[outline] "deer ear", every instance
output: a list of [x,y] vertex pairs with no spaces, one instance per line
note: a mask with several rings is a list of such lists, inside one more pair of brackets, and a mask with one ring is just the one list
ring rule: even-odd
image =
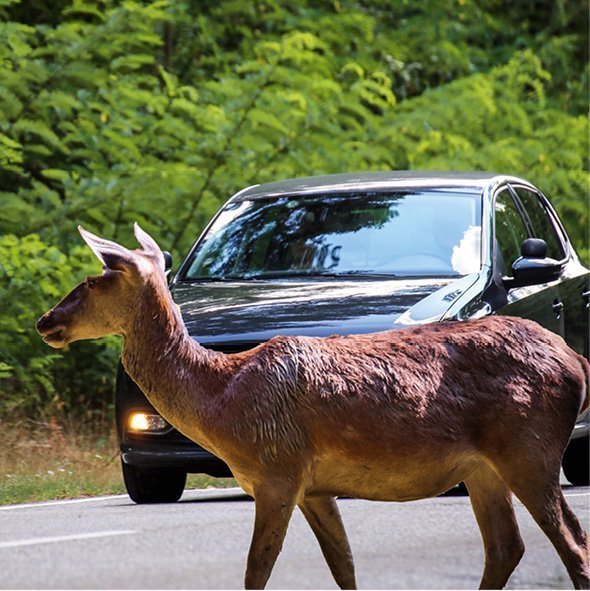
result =
[[79,224],[78,229],[83,239],[106,268],[114,270],[123,270],[131,266],[135,266],[135,263],[132,252],[126,248],[114,242],[101,238],[86,230]]
[[164,270],[165,266],[164,256],[160,248],[154,239],[146,232],[142,229],[136,221],[134,224],[134,234],[144,253],[156,259],[162,270]]

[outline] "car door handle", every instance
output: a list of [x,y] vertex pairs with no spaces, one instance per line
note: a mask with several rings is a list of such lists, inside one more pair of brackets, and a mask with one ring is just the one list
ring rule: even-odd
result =
[[552,305],[552,308],[557,318],[559,319],[564,309],[564,305],[562,301],[556,299]]
[[588,308],[590,308],[590,290],[586,290],[582,292],[582,297],[585,303],[585,307]]

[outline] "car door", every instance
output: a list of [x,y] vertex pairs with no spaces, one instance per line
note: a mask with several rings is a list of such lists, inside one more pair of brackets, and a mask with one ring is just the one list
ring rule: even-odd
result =
[[[510,185],[505,185],[496,193],[494,203],[494,249],[493,258],[495,284],[503,286],[512,276],[512,263],[521,255],[520,250],[524,239],[544,236],[535,236],[536,231],[529,220],[527,213],[515,190]],[[515,316],[531,319],[561,336],[565,336],[564,307],[557,282],[552,282],[506,289],[506,302],[496,310],[496,314]],[[559,252],[560,244],[558,240],[557,245],[549,242],[547,256],[560,260],[564,258],[563,250]],[[551,252],[548,250],[551,243]]]
[[590,297],[588,284],[589,272],[578,261],[560,222],[544,196],[528,187],[513,185],[513,189],[522,204],[527,220],[537,237],[542,238],[547,244],[549,257],[560,260],[560,256],[565,258],[564,271],[557,287],[558,293],[557,299],[563,306],[564,337],[566,341],[574,350],[588,358],[589,338],[589,319]]
[[565,277],[560,287],[560,294],[565,306],[565,339],[569,346],[581,354],[587,359],[590,359],[590,330],[589,326],[590,306],[590,295],[589,276],[587,270],[585,274],[582,270],[581,274],[577,272],[571,276]]

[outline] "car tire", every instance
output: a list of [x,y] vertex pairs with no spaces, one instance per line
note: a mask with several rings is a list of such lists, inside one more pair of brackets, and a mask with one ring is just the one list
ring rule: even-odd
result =
[[122,469],[125,485],[130,498],[137,504],[160,503],[170,503],[178,501],[183,493],[187,477],[187,473],[179,469],[173,468],[148,468],[130,465],[122,461]]
[[590,483],[590,438],[588,436],[571,440],[565,451],[562,463],[563,470],[566,477],[570,483],[576,486],[588,486]]

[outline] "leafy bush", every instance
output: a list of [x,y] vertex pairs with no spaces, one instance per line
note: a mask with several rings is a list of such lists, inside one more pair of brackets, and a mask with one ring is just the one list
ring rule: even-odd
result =
[[118,344],[113,338],[96,344],[77,346],[69,350],[50,350],[33,328],[38,317],[52,306],[71,288],[74,277],[82,279],[88,271],[98,271],[86,248],[76,247],[67,256],[54,246],[48,246],[34,233],[22,238],[9,234],[0,238],[0,299],[3,303],[0,357],[0,378],[2,382],[2,397],[0,401],[0,414],[32,415],[58,413],[65,409],[79,409],[81,416],[96,410],[103,411],[111,405],[111,376],[117,360]]

